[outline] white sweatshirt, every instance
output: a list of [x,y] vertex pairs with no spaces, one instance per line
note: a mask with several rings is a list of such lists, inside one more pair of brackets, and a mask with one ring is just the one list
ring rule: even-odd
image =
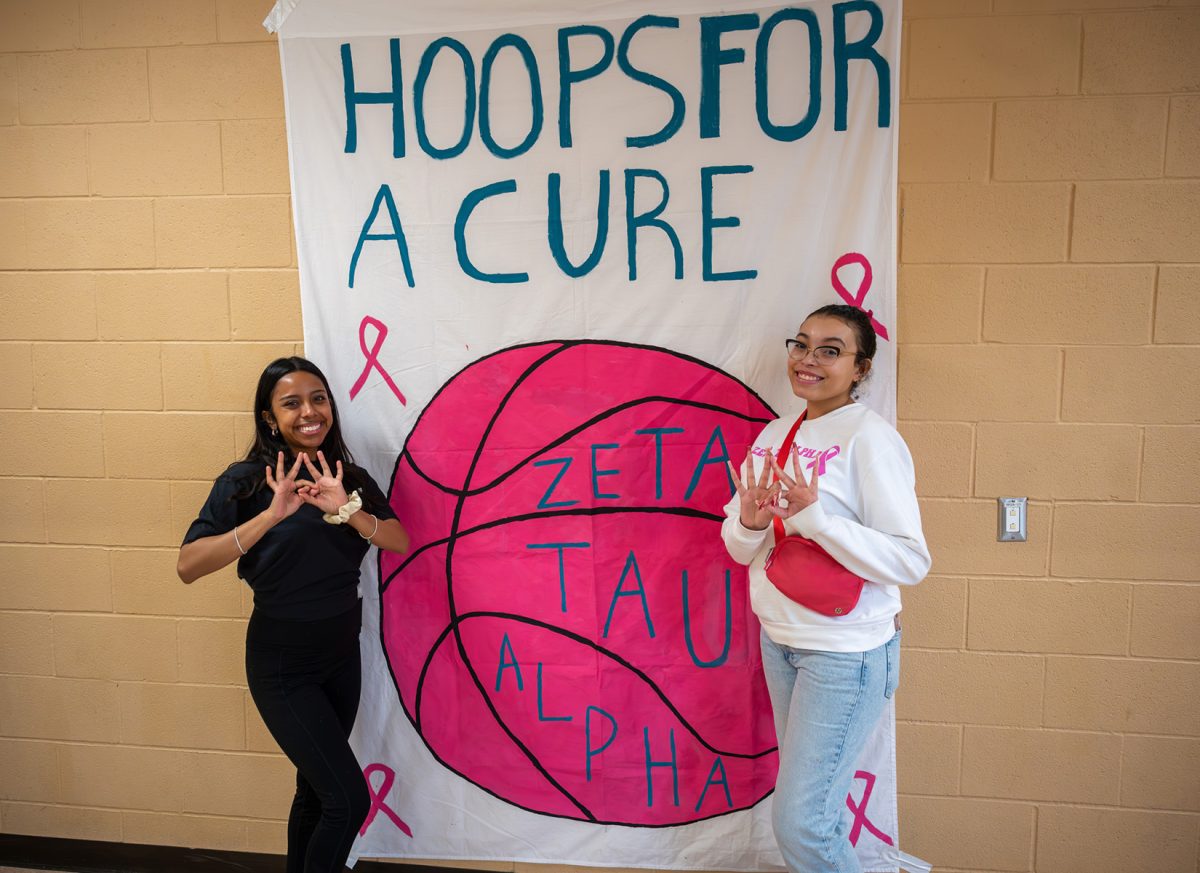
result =
[[[800,468],[808,480],[814,464],[818,464],[818,501],[783,522],[787,533],[811,538],[848,569],[867,580],[856,607],[846,616],[832,617],[813,612],[784,596],[767,578],[762,565],[774,543],[773,524],[760,532],[741,525],[739,497],[735,494],[727,505],[721,533],[731,558],[749,567],[751,605],[767,635],[777,643],[795,648],[842,652],[866,651],[887,642],[894,633],[894,616],[902,609],[898,586],[920,583],[930,568],[930,556],[922,533],[911,455],[897,431],[872,410],[855,402],[800,424],[794,443],[801,451]],[[768,452],[777,453],[796,418],[792,415],[769,423],[754,441],[755,474],[760,473]],[[789,459],[784,468],[791,475],[792,465]]]

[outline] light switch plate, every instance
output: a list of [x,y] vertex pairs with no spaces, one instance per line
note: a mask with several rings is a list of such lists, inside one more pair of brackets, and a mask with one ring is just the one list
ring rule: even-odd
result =
[[997,542],[1023,542],[1027,540],[1027,498],[1023,497],[997,497],[998,512]]

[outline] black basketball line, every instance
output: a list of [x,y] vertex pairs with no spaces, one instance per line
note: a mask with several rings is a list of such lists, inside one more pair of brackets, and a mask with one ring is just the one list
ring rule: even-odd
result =
[[[499,618],[533,626],[567,638],[584,645],[622,666],[643,681],[695,739],[706,749],[714,754],[725,757],[752,760],[766,756],[778,750],[776,745],[756,753],[738,753],[720,750],[707,741],[682,714],[651,677],[615,652],[575,632],[535,619],[517,614],[494,611],[473,611],[458,616],[453,623],[459,625],[475,618]],[[431,648],[431,653],[425,663],[431,662],[437,649],[453,629],[449,624],[439,636]],[[421,686],[419,683],[416,695],[418,700],[421,696]],[[427,673],[422,669],[422,681]],[[418,726],[420,721],[418,713]]]
[[[408,453],[408,443],[438,398],[453,384],[456,379],[472,367],[482,362],[510,351],[542,345],[551,346],[589,342],[584,340],[548,340],[544,341],[535,341],[503,348],[476,359],[459,369],[436,390],[418,416],[404,441],[401,450],[397,455],[389,482],[387,498],[390,505],[395,492],[396,475],[404,458]],[[383,551],[378,550],[379,578],[383,577],[382,567]]]
[[[579,345],[588,344],[651,350],[693,363],[703,368],[717,372],[733,380],[762,404],[764,408],[773,414],[773,410],[757,392],[743,381],[699,358],[653,345],[621,341],[577,339],[573,340],[546,340],[514,345],[483,356],[467,364],[443,384],[434,394],[421,412],[406,438],[395,464],[389,486],[388,500],[390,504],[395,495],[396,474],[406,453],[412,462],[408,444],[418,427],[441,394],[449,388],[459,376],[478,363],[513,350],[541,346],[558,346],[557,350],[552,350],[524,372],[506,394],[495,411],[479,444],[465,483],[469,485],[471,475],[478,463],[486,438],[515,389],[535,368],[561,351]],[[401,696],[402,710],[433,757],[445,767],[490,795],[509,804],[528,811],[553,817],[577,820],[572,817],[553,814],[522,805],[502,796],[492,789],[479,784],[444,761],[420,731],[405,707]],[[400,687],[389,653],[383,627],[385,611],[383,607],[382,596],[386,586],[383,580],[383,554],[381,550],[377,558],[378,564],[377,568],[380,580],[379,638],[393,683],[398,695]],[[456,642],[471,677],[499,725],[512,737],[512,733],[498,716],[484,692],[479,678],[470,662],[464,656],[462,638],[456,635]],[[446,560],[447,566],[447,597],[451,615],[455,616],[451,562],[453,542],[449,541]],[[540,765],[524,746],[513,738],[518,747],[556,788],[569,796]],[[694,819],[689,819],[689,823],[695,821],[704,821],[754,806],[773,792],[769,789],[763,796],[744,807]],[[460,496],[456,508],[451,530],[451,539],[458,533],[455,529],[461,516],[464,499]],[[623,824],[636,827],[676,827],[679,823],[655,824],[612,822],[596,822],[606,824]],[[594,822],[596,818],[585,810],[581,810]],[[396,573],[392,573],[388,578],[389,583]],[[415,703],[418,708],[420,704],[419,697]],[[542,517],[548,513],[539,513]]]
[[627,341],[596,339],[552,339],[518,344],[491,352],[465,365],[452,375],[432,396],[413,424],[398,456],[389,485],[388,497],[390,502],[394,489],[395,475],[399,468],[400,461],[408,451],[408,443],[437,399],[462,375],[471,368],[489,359],[512,351],[536,347],[557,345],[562,349],[583,345],[598,345],[654,351],[698,365],[705,369],[711,370],[734,381],[749,393],[774,415],[774,410],[757,392],[742,380],[708,362],[694,356],[657,346]]
[[[396,477],[403,459],[407,456],[415,472],[430,485],[452,495],[462,494],[461,490],[455,490],[436,481],[420,470],[410,452],[408,443],[435,402],[458,377],[477,364],[510,351],[540,346],[558,345],[560,351],[579,345],[602,345],[655,351],[696,364],[705,369],[714,371],[734,381],[755,398],[774,416],[774,411],[758,393],[743,381],[708,362],[692,356],[657,346],[622,341],[576,339],[533,341],[504,348],[483,356],[466,365],[450,377],[433,395],[414,423],[394,464],[388,491],[389,506],[395,494]],[[377,556],[377,573],[381,583],[381,594],[393,576],[408,564],[408,559],[384,581],[383,562],[385,553],[379,549]],[[742,417],[740,413],[718,407],[711,407],[715,410]],[[768,421],[773,419],[747,418],[751,421]]]
[[506,347],[484,355],[465,365],[456,372],[433,394],[423,410],[419,414],[405,441],[401,454],[411,438],[436,400],[452,385],[457,378],[473,367],[491,358],[513,351],[541,346],[550,346],[557,345],[563,349],[580,345],[596,345],[648,350],[657,352],[698,365],[705,369],[714,371],[736,382],[764,406],[773,413],[769,404],[752,388],[740,379],[708,362],[693,356],[658,346],[627,341],[596,339],[553,339],[533,341]]
[[628,409],[645,404],[661,402],[722,413],[745,421],[766,423],[773,420],[735,411],[718,405],[665,396],[653,395],[628,401],[603,411],[587,421],[568,431],[552,442],[536,450],[488,483],[471,489],[456,489],[435,480],[421,469],[416,460],[407,449],[400,455],[408,458],[410,466],[417,475],[433,487],[451,496],[477,496],[502,483],[539,455],[554,448],[602,421]]
[[[496,790],[476,781],[470,776],[457,769],[442,757],[420,730],[420,726],[401,699],[401,710],[416,734],[431,756],[443,767],[487,794],[511,806],[539,815],[570,821],[580,821],[575,817],[554,813],[522,804],[499,794]],[[742,806],[696,818],[690,818],[682,822],[670,822],[658,824],[595,819],[594,824],[653,829],[675,827],[711,820],[752,808],[774,792],[772,787],[761,796]],[[397,677],[389,659],[385,659],[395,688],[399,689]],[[380,609],[380,640],[384,641],[382,617],[384,612]],[[386,653],[386,642],[384,648]]]
[[[605,506],[526,513],[520,515],[497,518],[460,532],[453,538],[463,538],[482,531],[509,523],[556,517],[610,515],[627,513],[636,514],[662,514],[696,518],[717,522],[723,521],[724,516],[687,507],[675,507]],[[414,551],[405,558],[401,565],[383,580],[381,575],[380,593],[384,593],[396,576],[425,551],[450,542],[451,536],[429,542]]]
[[[595,815],[568,792],[541,763],[508,726],[489,697],[467,653],[465,645],[455,623],[453,632],[461,660],[477,690],[497,724],[543,777],[568,800],[590,821],[596,821]],[[481,457],[491,431],[507,403],[519,387],[536,369],[562,352],[566,347],[560,346],[537,359],[517,377],[497,406],[480,439],[463,483],[468,486]],[[452,621],[457,619],[457,611],[454,598],[453,571],[453,554],[462,513],[466,498],[461,496],[457,499],[450,529],[450,537],[446,550],[447,600]]]
[[[722,520],[722,516],[686,507],[663,508],[625,507],[586,507],[582,508],[540,513],[533,513],[497,519],[463,531],[456,536],[454,540],[461,539],[484,530],[514,522],[526,521],[549,517],[615,515],[627,513],[660,514],[697,518],[709,521],[718,522]],[[410,719],[419,732],[421,725],[421,712],[425,680],[433,659],[433,653],[443,640],[457,626],[457,620],[452,617],[451,622],[440,634],[427,655],[419,675],[413,702],[414,715]],[[381,599],[392,579],[423,551],[450,542],[450,536],[427,544],[416,551],[396,570],[380,588]],[[401,694],[401,706],[407,711]],[[382,636],[382,622],[381,618],[381,640]]]

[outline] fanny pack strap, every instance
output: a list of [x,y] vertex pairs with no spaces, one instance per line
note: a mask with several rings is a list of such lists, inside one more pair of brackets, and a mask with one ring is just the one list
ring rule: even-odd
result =
[[[800,426],[805,419],[807,414],[806,408],[797,419],[788,432],[784,443],[777,455],[776,462],[782,468],[786,469],[786,460],[792,448],[796,434]],[[776,544],[785,539],[786,533],[782,520],[779,516],[773,516],[773,528]]]

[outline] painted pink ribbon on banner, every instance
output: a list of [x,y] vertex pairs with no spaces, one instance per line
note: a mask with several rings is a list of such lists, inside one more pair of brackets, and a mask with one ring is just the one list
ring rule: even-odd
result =
[[[381,374],[386,383],[400,401],[402,405],[406,405],[406,399],[379,360],[378,356],[388,333],[388,328],[380,321],[368,315],[364,317],[360,324],[359,333],[360,348],[366,360],[366,364],[361,374],[351,388],[349,394],[352,401],[364,385],[371,370],[375,369]],[[368,350],[366,340],[366,329],[368,325],[375,327],[376,334],[372,347]]]
[[[879,337],[885,340],[889,339],[888,331],[884,325],[874,318],[873,311],[864,308],[864,303],[871,286],[873,278],[873,273],[871,265],[865,255],[855,252],[847,252],[836,260],[831,271],[831,282],[836,292],[847,304],[864,311],[870,319],[872,325]],[[842,282],[838,274],[841,267],[851,263],[855,263],[863,266],[864,274],[856,295],[852,295]]]
[[[363,772],[371,799],[371,805],[368,813],[359,831],[360,836],[364,835],[377,814],[381,811],[404,833],[411,838],[412,834],[411,830],[407,825],[385,802],[395,780],[395,772],[389,767],[380,763],[374,763],[366,767]],[[371,775],[376,772],[380,772],[384,775],[377,792],[371,781]]]
[[852,845],[856,846],[862,829],[865,825],[867,830],[887,845],[894,845],[893,840],[886,834],[882,832],[871,823],[866,814],[869,801],[876,779],[875,774],[860,770],[855,772],[855,778],[864,780],[865,784],[861,804],[855,804],[851,795],[847,795],[846,804],[854,816],[853,822],[849,838]]

